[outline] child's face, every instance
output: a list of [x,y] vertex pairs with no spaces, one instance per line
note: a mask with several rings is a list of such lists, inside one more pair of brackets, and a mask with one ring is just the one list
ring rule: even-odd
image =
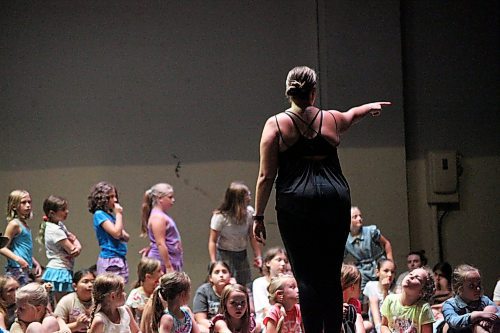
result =
[[460,295],[463,300],[467,302],[479,300],[482,294],[482,288],[480,275],[478,271],[473,271],[468,273],[464,281],[463,289]]
[[379,279],[379,281],[383,284],[390,285],[394,279],[395,271],[395,266],[393,262],[389,261],[384,261],[380,268],[381,269],[377,269],[377,275]]
[[360,228],[363,226],[363,220],[361,212],[358,208],[354,208],[352,209],[351,210],[351,228],[359,229]]
[[298,302],[299,298],[299,292],[297,284],[295,278],[291,278],[287,280],[286,281],[283,286],[283,302],[285,303],[289,302],[294,304]]
[[80,300],[87,301],[91,299],[92,295],[93,286],[95,279],[94,275],[90,273],[88,273],[82,276],[82,277],[74,287],[76,291],[77,295]]
[[159,282],[160,279],[163,274],[161,266],[159,266],[156,271],[151,274],[149,274],[149,273],[145,275],[145,279],[144,283],[146,284],[150,284],[155,288],[158,286]]
[[417,268],[412,271],[403,279],[402,283],[402,287],[406,290],[411,290],[421,292],[428,276],[427,272],[423,269],[421,268]]
[[221,289],[230,283],[230,280],[231,276],[228,270],[224,265],[220,264],[216,264],[209,278],[209,281],[216,287],[220,287]]
[[245,315],[247,308],[248,305],[246,300],[246,296],[243,292],[239,291],[233,291],[228,298],[226,306],[227,310],[228,313],[230,317],[239,319],[243,317]]
[[9,305],[15,303],[15,294],[18,288],[19,288],[19,284],[15,279],[11,278],[9,278],[6,283],[2,292],[1,298],[5,301],[5,303]]
[[22,217],[23,218],[27,218],[31,215],[32,209],[32,205],[31,207],[32,201],[30,195],[25,195],[21,200],[17,209],[18,216]]
[[115,205],[118,201],[117,197],[116,192],[113,188],[108,194],[108,208],[111,210],[113,210]]
[[32,305],[25,301],[17,305],[16,314],[17,318],[22,321],[29,323],[31,322],[40,321],[44,314],[45,307],[41,305],[37,306]]
[[449,282],[448,280],[443,274],[440,270],[436,270],[435,272],[434,270],[434,280],[436,288],[436,290],[448,290],[449,288]]
[[419,255],[413,254],[412,254],[407,257],[407,266],[409,271],[413,271],[412,270],[417,268],[422,267],[422,263]]
[[246,191],[247,191],[245,198],[245,204],[248,205],[251,203],[251,193],[249,189],[247,187]]
[[53,211],[50,212],[50,217],[49,215],[50,221],[55,222],[65,221],[67,219],[69,211],[67,206],[55,212]]
[[175,197],[173,192],[170,193],[164,196],[159,199],[159,202],[161,206],[162,210],[167,211],[174,205],[175,201]]
[[287,264],[288,264],[288,260],[286,255],[282,253],[279,253],[273,257],[266,265],[268,266],[271,278],[272,277],[274,277],[285,272]]

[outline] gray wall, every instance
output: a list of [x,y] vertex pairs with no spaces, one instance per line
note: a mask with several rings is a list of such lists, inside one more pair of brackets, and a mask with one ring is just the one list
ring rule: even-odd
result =
[[[175,187],[177,202],[171,213],[179,225],[185,248],[186,270],[192,277],[194,288],[203,281],[208,260],[207,243],[209,218],[230,181],[239,179],[254,188],[258,165],[258,142],[264,121],[287,106],[283,94],[286,72],[295,65],[306,64],[319,70],[321,106],[342,110],[372,100],[390,100],[394,103],[381,117],[365,119],[344,136],[339,152],[345,173],[351,185],[353,202],[362,208],[367,224],[377,224],[392,241],[400,268],[404,269],[405,254],[411,249],[426,248],[433,264],[437,259],[433,210],[425,201],[425,151],[436,149],[453,149],[463,152],[464,173],[461,179],[461,206],[445,220],[446,256],[454,265],[466,260],[482,268],[488,293],[497,275],[498,257],[486,257],[499,247],[492,239],[499,229],[494,219],[499,213],[495,204],[498,196],[498,101],[498,51],[494,44],[499,7],[491,1],[487,11],[464,2],[442,3],[386,1],[368,4],[364,1],[251,1],[132,2],[62,1],[2,2],[0,13],[0,108],[2,123],[0,134],[0,187],[6,196],[14,188],[27,188],[32,194],[35,206],[34,231],[38,229],[43,198],[52,193],[67,197],[71,205],[68,226],[84,243],[84,255],[77,260],[77,268],[94,264],[98,251],[85,201],[91,185],[104,179],[117,185],[125,212],[126,227],[132,236],[128,258],[133,272],[139,258],[137,252],[147,241],[138,237],[142,192],[156,182],[169,182]],[[280,244],[271,199],[266,212],[270,230],[269,245]],[[461,233],[474,230],[474,240]],[[465,249],[474,247],[476,256]],[[45,261],[42,251],[35,255]]]

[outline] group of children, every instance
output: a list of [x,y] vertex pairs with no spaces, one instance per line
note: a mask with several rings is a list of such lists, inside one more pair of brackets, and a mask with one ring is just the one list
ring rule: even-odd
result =
[[[262,332],[303,332],[298,288],[283,248],[270,248],[262,259],[258,246],[253,243],[249,225],[251,221],[250,192],[244,184],[235,181],[227,188],[225,202],[215,211],[210,228],[209,249],[211,262],[207,282],[196,289],[192,311],[187,305],[190,298],[191,280],[182,269],[182,246],[177,228],[167,211],[175,202],[171,185],[160,183],[146,191],[143,207],[143,233],[149,236],[151,243],[138,266],[138,281],[127,297],[125,291],[129,270],[126,258],[129,235],[124,228],[123,215],[116,188],[107,182],[100,182],[93,187],[89,196],[88,207],[93,216],[93,226],[101,249],[94,269],[74,271],[75,258],[81,253],[82,247],[78,239],[64,224],[68,216],[68,201],[53,194],[43,201],[44,217],[37,240],[45,246],[48,262],[44,271],[33,256],[33,239],[28,222],[32,217],[31,195],[26,191],[16,190],[10,193],[7,205],[7,226],[0,240],[0,253],[8,259],[4,276],[0,278],[0,332],[89,332],[225,332],[257,333]],[[448,332],[491,332],[498,327],[498,307],[483,294],[478,270],[472,266],[460,265],[451,273],[451,266],[437,265],[433,272],[427,269],[424,253],[413,252],[408,255],[408,271],[401,275],[399,286],[395,282],[395,267],[390,243],[375,226],[363,226],[360,208],[353,207],[351,211],[351,232],[346,243],[346,251],[356,259],[356,265],[343,265],[341,278],[345,305],[343,331],[368,332],[429,333],[433,331]],[[262,276],[249,283],[245,246],[249,240],[254,250],[254,265],[262,268]],[[362,293],[368,301],[368,308],[362,306]],[[31,271],[41,282],[32,282]],[[363,319],[362,313],[369,313],[369,318]],[[167,235],[172,241],[167,245]],[[237,244],[231,236],[240,240]]]

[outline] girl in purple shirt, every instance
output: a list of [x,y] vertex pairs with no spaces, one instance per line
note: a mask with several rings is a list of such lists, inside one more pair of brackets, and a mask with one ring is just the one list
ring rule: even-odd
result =
[[183,250],[180,235],[175,222],[166,212],[173,206],[175,201],[174,192],[171,185],[164,183],[159,183],[147,190],[144,195],[144,200],[142,206],[142,222],[141,226],[142,232],[142,236],[148,236],[150,243],[150,247],[147,256],[158,260],[162,263],[162,270],[166,273],[174,271],[182,271],[183,265]]

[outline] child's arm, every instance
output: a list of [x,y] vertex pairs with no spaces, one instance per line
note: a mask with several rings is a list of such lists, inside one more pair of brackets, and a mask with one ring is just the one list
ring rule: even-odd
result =
[[361,314],[357,313],[356,315],[355,330],[356,333],[365,333],[365,329],[363,323],[363,318]]
[[381,333],[391,333],[391,331],[389,327],[388,326],[388,318],[383,315],[382,314],[381,327]]
[[71,242],[68,238],[58,241],[57,243],[62,246],[66,253],[72,256],[77,256],[79,253],[81,248],[79,249],[77,248],[75,244]]
[[393,257],[392,248],[390,241],[381,234],[380,237],[379,241],[382,247],[383,247],[386,254],[387,259],[394,261]]
[[232,333],[229,329],[225,321],[223,320],[218,320],[214,325],[214,333]]
[[377,332],[378,333],[380,332],[381,322],[380,312],[379,305],[379,300],[377,296],[369,296],[369,311],[371,312],[374,325]]
[[192,329],[191,333],[199,333],[201,332],[199,327],[197,323],[194,318],[194,315],[191,310],[192,309],[188,309],[190,317],[191,317],[192,325]]
[[36,257],[32,257],[33,266],[34,270],[34,273],[36,277],[40,277],[41,276],[43,272],[42,273],[42,268],[38,261],[34,258]]
[[22,258],[18,256],[7,247],[10,245],[10,241],[20,233],[20,228],[18,224],[9,222],[7,225],[4,235],[4,236],[9,238],[9,241],[6,246],[0,249],[0,254],[1,254],[10,259],[18,263],[23,269],[28,268],[29,265],[27,261]]
[[268,320],[266,322],[266,332],[269,333],[276,333],[278,332],[277,327],[277,322],[272,319],[268,318]]
[[172,316],[168,314],[165,314],[161,317],[160,322],[158,333],[170,333],[173,326],[173,318]]
[[115,203],[113,210],[114,210],[115,218],[115,223],[113,223],[109,220],[107,220],[101,223],[102,228],[110,235],[114,238],[118,240],[123,236],[124,225],[123,222],[123,214],[122,216],[123,208],[117,203]]
[[91,326],[88,331],[88,333],[106,333],[104,332],[105,326],[103,321],[99,316],[95,316],[92,322]]
[[132,312],[130,308],[127,306],[125,306],[125,308],[128,313],[130,318],[130,322],[129,326],[132,333],[140,333],[140,329],[136,321],[135,322],[135,317]]
[[433,331],[433,327],[432,323],[429,323],[421,325],[421,331],[419,332],[424,333],[432,333]]

